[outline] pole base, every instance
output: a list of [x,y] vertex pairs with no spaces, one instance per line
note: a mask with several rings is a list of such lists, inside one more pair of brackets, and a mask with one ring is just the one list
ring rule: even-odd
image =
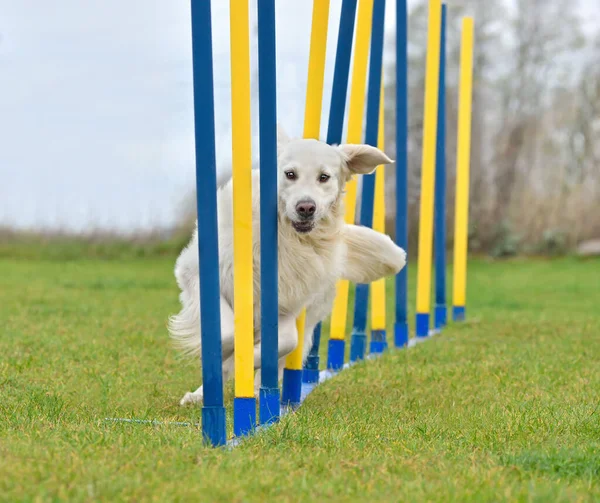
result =
[[305,384],[315,384],[319,382],[319,370],[317,369],[312,369],[304,368],[303,370],[302,383]]
[[365,333],[356,332],[352,334],[351,342],[350,357],[350,361],[354,362],[365,358],[366,348],[366,340],[367,338]]
[[464,321],[466,313],[465,312],[465,306],[453,306],[453,321],[457,322]]
[[300,405],[301,401],[302,375],[302,370],[285,368],[283,375],[283,382],[281,404],[286,407],[294,408]]
[[247,435],[253,432],[256,427],[256,399],[253,397],[249,398],[245,397],[234,397],[233,410],[234,436],[240,436]]
[[319,356],[308,355],[306,362],[303,369],[302,382],[307,384],[318,383],[319,381]]
[[273,423],[278,421],[280,416],[280,392],[279,388],[271,388],[261,387],[259,394],[259,414],[260,424],[263,425]]
[[429,313],[416,313],[416,336],[423,338],[429,336],[429,320],[430,316]]
[[339,371],[343,368],[345,352],[345,341],[338,339],[330,339],[328,346],[328,354],[327,369],[335,371]]
[[394,332],[394,344],[396,348],[402,348],[408,346],[409,337],[408,324],[405,322],[395,323]]
[[436,305],[434,313],[434,327],[436,330],[440,330],[446,326],[447,322],[447,309],[445,305]]
[[209,445],[215,446],[226,445],[226,423],[225,408],[221,406],[202,406],[202,431],[205,442]]
[[380,354],[387,350],[387,346],[386,331],[384,330],[372,330],[371,334],[370,349],[370,354]]

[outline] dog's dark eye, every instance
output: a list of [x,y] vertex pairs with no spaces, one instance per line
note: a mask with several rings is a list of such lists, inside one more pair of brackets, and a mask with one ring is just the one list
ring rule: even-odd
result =
[[330,176],[326,174],[321,174],[319,177],[319,182],[322,183],[323,183],[327,182],[330,178]]
[[285,175],[288,180],[295,180],[297,177],[295,172],[291,170],[289,170],[285,172]]

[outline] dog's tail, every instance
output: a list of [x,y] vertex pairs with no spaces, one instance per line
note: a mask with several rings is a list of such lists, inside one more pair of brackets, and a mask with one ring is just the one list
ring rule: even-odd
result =
[[175,268],[175,276],[178,284],[181,289],[180,300],[182,308],[179,314],[169,317],[168,329],[175,346],[186,355],[199,357],[201,348],[200,327],[200,319],[198,261],[197,230],[195,230],[189,245],[184,249],[177,260]]
[[168,324],[168,329],[172,340],[176,348],[181,351],[184,355],[198,357],[201,351],[200,323],[199,312],[199,302],[195,302],[189,298],[190,302],[184,303],[182,298],[184,306],[178,314],[170,317]]

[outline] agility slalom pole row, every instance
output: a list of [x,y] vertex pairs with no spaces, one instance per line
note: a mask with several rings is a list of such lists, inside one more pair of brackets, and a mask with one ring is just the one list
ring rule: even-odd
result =
[[[380,102],[382,82],[382,68],[384,37],[385,0],[374,0],[372,14],[370,52],[368,82],[366,120],[365,143],[375,147],[378,142],[378,137]],[[362,360],[365,356],[367,335],[366,335],[370,288],[368,284],[356,284],[355,299],[354,320],[351,338],[350,361]],[[375,174],[362,175],[362,190],[360,220],[362,226],[371,227],[373,223],[375,180]],[[379,332],[376,336],[385,337],[385,332]]]
[[[192,1],[192,25],[194,81],[195,145],[198,158],[209,160],[196,168],[198,201],[202,201],[197,210],[202,226],[198,229],[202,295],[200,305],[203,322],[201,329],[203,365],[202,370],[205,389],[202,413],[202,426],[204,439],[214,445],[222,445],[225,441],[225,413],[223,401],[218,275],[218,254],[216,196],[216,177],[213,80],[210,3]],[[455,315],[464,314],[468,215],[468,187],[472,80],[473,20],[468,18],[463,21],[463,34],[461,49],[461,71],[457,181],[457,212],[456,225],[462,225],[464,230],[463,255],[464,264],[462,305],[455,283],[454,297]],[[343,95],[333,95],[328,133],[328,142],[336,144],[335,135],[341,136],[348,72],[338,71],[338,67],[343,69],[345,57],[336,61],[336,71],[334,77],[334,89],[338,74],[345,87],[340,91]],[[406,33],[406,1],[397,0],[398,34]],[[399,36],[397,42],[399,75],[407,70],[401,62],[406,55],[405,37]],[[352,11],[353,19],[357,0],[343,0],[342,17]],[[402,126],[407,110],[404,99],[398,102],[398,124]],[[254,413],[246,408],[249,426],[240,433],[252,432],[256,423]],[[345,53],[340,50],[343,35],[347,39],[347,24],[345,30],[340,29],[340,38],[338,42],[338,56]],[[253,400],[253,363],[251,350],[250,355],[251,370],[249,382]],[[406,155],[402,148],[405,143],[398,141],[398,162]],[[407,80],[398,80],[398,96],[407,96],[401,89]],[[402,319],[396,318],[396,344],[400,333]],[[399,294],[396,303],[397,313],[402,310],[402,298]],[[323,371],[320,376],[320,381],[329,378],[333,374]],[[268,6],[273,0],[259,0],[259,6]],[[273,102],[272,107],[273,126],[277,122]],[[398,127],[398,138],[403,138],[403,127]],[[346,70],[349,66],[350,52],[348,44]],[[455,242],[455,261],[460,254]],[[352,39],[353,21],[350,25],[350,42]],[[421,339],[417,338],[410,341],[409,347]],[[250,142],[248,141],[248,162],[250,158]],[[273,65],[271,77],[274,81],[275,69]],[[402,233],[397,233],[397,240],[402,240]],[[397,185],[402,188],[402,176]],[[383,134],[383,129],[377,133],[380,138]],[[397,170],[402,174],[400,162]],[[271,40],[274,53],[274,36]],[[270,16],[274,22],[274,10]],[[232,102],[235,92],[232,86]],[[402,219],[397,219],[402,228]],[[248,398],[238,396],[236,388],[236,398]],[[271,132],[271,140],[276,136]],[[403,206],[399,201],[398,209]],[[262,20],[266,19],[263,11]],[[460,218],[460,210],[464,218]]]
[[251,151],[250,68],[249,11],[248,0],[230,0],[230,18],[232,126],[233,215],[234,225],[233,239],[234,275],[234,320],[235,334],[234,347],[235,369],[234,429],[235,436],[249,433],[256,426],[256,400],[254,396],[254,378],[253,263]]
[[438,101],[437,137],[436,148],[435,200],[435,235],[434,239],[435,253],[435,291],[434,330],[441,330],[446,324],[447,315],[446,298],[446,177],[446,119],[445,106],[446,84],[446,26],[447,6],[443,3],[441,15],[441,26]]
[[[329,14],[329,0],[314,0],[313,6],[311,36],[304,122],[304,129],[303,134],[304,138],[318,139],[320,134],[320,124],[322,107],[327,38]],[[298,343],[295,349],[286,359],[283,378],[283,388],[282,401],[284,405],[294,407],[300,404],[302,380],[303,348],[306,312],[304,308],[296,323],[298,334]]]
[[226,423],[223,396],[221,334],[218,239],[214,99],[211,11],[210,2],[191,1],[193,72],[194,116],[196,167],[196,184],[198,221],[203,223],[198,226],[198,236],[200,285],[202,293],[200,297],[201,328],[202,378],[204,385],[204,392],[202,412],[202,433],[205,441],[215,446],[226,444]]
[[460,67],[459,101],[458,118],[458,136],[455,209],[454,255],[453,284],[453,320],[458,321],[465,320],[468,234],[469,190],[470,168],[471,120],[472,102],[473,48],[474,29],[472,17],[464,17],[462,25]]
[[[396,0],[396,96],[396,157],[395,161],[396,177],[396,207],[395,238],[396,244],[408,252],[408,77],[407,73],[408,65],[407,51],[408,21],[407,0]],[[408,270],[409,264],[407,260],[406,266],[395,276],[395,309],[394,346],[398,348],[403,347],[408,344],[409,339],[408,322]]]
[[425,97],[423,135],[422,162],[418,251],[417,280],[416,331],[416,337],[426,337],[429,333],[429,319],[430,315],[432,254],[434,196],[437,118],[437,110],[439,75],[441,8],[440,0],[429,0],[428,38],[426,62]]
[[261,260],[260,266],[261,290],[261,384],[259,394],[259,416],[260,424],[266,424],[277,421],[280,415],[280,395],[278,378],[278,217],[277,156],[276,66],[276,45],[275,0],[258,0],[258,49],[260,172],[260,246]]
[[[386,326],[386,278],[382,278],[370,284],[371,298],[371,333],[370,354],[381,353],[387,349]],[[373,216],[373,229],[378,232],[385,233],[385,165],[379,165],[375,174],[375,192]],[[384,87],[382,82],[381,89],[379,115],[378,148],[383,151],[385,147],[385,110]]]
[[[347,139],[347,143],[361,143],[365,100],[366,78],[373,7],[373,0],[360,0],[359,2],[353,64]],[[349,282],[345,280],[339,280],[336,286],[336,293],[331,316],[331,327],[328,351],[327,369],[340,370],[344,364],[346,320],[348,305]],[[356,208],[357,184],[355,177],[346,184],[345,207],[345,221],[350,224],[354,223]]]
[[[357,6],[357,0],[342,0],[341,12],[340,17],[331,98],[326,142],[330,144],[341,144],[342,138],[351,58],[352,43],[354,35],[354,28]],[[304,366],[303,375],[303,383],[307,385],[316,385],[319,381],[319,352],[321,336],[321,323],[318,323],[313,332],[313,343]]]

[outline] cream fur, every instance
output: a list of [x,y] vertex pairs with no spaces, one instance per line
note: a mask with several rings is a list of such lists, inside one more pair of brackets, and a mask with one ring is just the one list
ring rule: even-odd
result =
[[[399,272],[405,264],[405,252],[394,244],[389,237],[367,228],[345,224],[343,216],[343,186],[353,173],[371,173],[377,165],[392,162],[380,150],[366,145],[343,145],[336,147],[314,140],[290,140],[280,131],[278,150],[278,167],[279,207],[278,216],[279,316],[279,355],[281,369],[285,357],[296,347],[298,338],[295,320],[303,308],[307,308],[304,355],[308,355],[315,325],[329,314],[335,294],[335,284],[340,278],[365,283]],[[200,355],[200,324],[197,232],[196,229],[189,244],[181,253],[176,263],[175,274],[180,290],[181,312],[169,319],[169,331],[177,346],[187,354]],[[232,185],[231,181],[218,190],[218,214],[221,298],[221,317],[224,381],[233,375],[233,238]],[[254,369],[260,369],[260,264],[259,173],[252,171],[253,193],[254,333]],[[294,226],[298,221],[297,204],[310,199],[316,207],[311,231],[299,232]],[[181,404],[193,403],[202,400],[202,386],[192,393],[186,393]],[[286,174],[292,170],[297,178],[290,180]],[[319,177],[324,174],[330,177],[324,184]],[[259,378],[254,385],[259,387]]]

